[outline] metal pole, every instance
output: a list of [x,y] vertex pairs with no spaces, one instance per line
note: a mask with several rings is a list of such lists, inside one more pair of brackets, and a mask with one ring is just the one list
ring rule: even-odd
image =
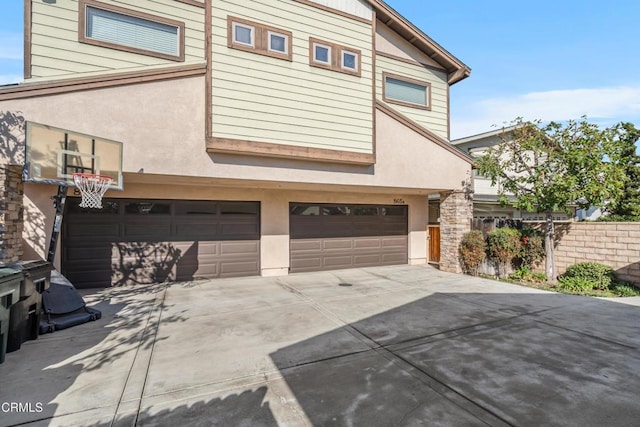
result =
[[54,223],[53,226],[50,243],[47,256],[47,261],[53,263],[55,258],[55,255],[63,217],[67,194],[68,185],[60,185],[58,188],[58,192],[56,196],[54,196],[54,206],[56,210]]

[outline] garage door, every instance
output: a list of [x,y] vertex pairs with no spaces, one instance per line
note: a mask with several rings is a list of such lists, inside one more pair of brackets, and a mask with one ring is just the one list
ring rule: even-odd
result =
[[63,272],[75,286],[83,288],[158,283],[167,281],[256,275],[260,273],[259,249],[260,229],[259,202],[191,201],[105,199],[101,210],[83,209],[79,207],[79,198],[69,198],[63,224]]
[[408,210],[406,206],[360,205],[339,205],[290,203],[290,272],[302,272],[372,266],[404,264],[408,263]]

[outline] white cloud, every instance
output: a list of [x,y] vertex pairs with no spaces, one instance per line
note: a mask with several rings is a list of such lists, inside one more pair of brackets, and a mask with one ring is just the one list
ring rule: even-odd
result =
[[0,32],[0,59],[9,60],[22,60],[23,56],[23,35],[20,33],[12,33]]
[[534,92],[512,97],[491,98],[479,101],[465,107],[465,111],[458,117],[452,117],[452,138],[457,138],[477,134],[495,129],[494,124],[499,128],[517,117],[522,117],[529,120],[538,119],[545,121],[562,121],[572,119],[577,119],[584,115],[591,121],[609,125],[624,120],[636,120],[640,115],[640,86],[621,86],[590,89],[560,90],[540,92]]

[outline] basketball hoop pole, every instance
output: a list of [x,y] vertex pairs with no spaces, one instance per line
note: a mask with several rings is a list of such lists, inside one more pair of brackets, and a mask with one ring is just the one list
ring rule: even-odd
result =
[[67,194],[68,185],[59,185],[57,195],[53,197],[54,202],[54,206],[56,210],[55,216],[47,257],[47,261],[53,263],[55,258],[55,255],[63,217]]

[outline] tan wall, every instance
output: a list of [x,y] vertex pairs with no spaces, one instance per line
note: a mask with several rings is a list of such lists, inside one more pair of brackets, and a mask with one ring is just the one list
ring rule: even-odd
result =
[[[212,128],[214,137],[276,143],[280,144],[368,153],[372,152],[373,117],[372,24],[358,21],[308,5],[288,0],[256,0],[251,2],[217,1],[213,9],[212,64],[212,103],[213,107]],[[292,32],[292,62],[227,47],[227,16],[242,18]],[[309,66],[309,37],[361,50],[361,77]]]
[[32,121],[124,143],[124,171],[135,175],[125,177],[124,186],[135,176],[142,179],[149,174],[240,180],[247,186],[268,187],[287,185],[305,188],[311,185],[337,189],[336,185],[358,187],[363,191],[426,194],[433,191],[459,188],[470,171],[469,163],[416,133],[380,111],[376,115],[377,134],[376,145],[377,163],[373,166],[353,166],[240,156],[207,154],[205,148],[204,125],[205,121],[204,76],[80,92],[52,96],[0,102],[0,111],[22,111],[26,119]]
[[566,227],[561,227],[558,234],[562,237],[556,249],[556,259],[558,274],[564,273],[568,266],[580,262],[598,262],[613,267],[620,279],[633,282],[640,286],[640,223],[612,223],[590,222],[575,222]]
[[[398,198],[409,207],[409,263],[414,265],[426,263],[427,250],[425,229],[428,222],[427,198],[423,196],[403,195],[384,195],[311,191],[287,191],[271,190],[226,188],[203,185],[175,185],[170,177],[157,177],[155,184],[127,184],[124,191],[110,191],[104,197],[145,198],[199,200],[248,200],[261,202],[261,267],[262,275],[267,276],[287,274],[289,266],[289,202],[398,204]],[[54,214],[50,197],[57,192],[57,187],[43,184],[25,184],[26,217],[30,216],[31,222],[23,233],[25,249],[44,259],[51,233]],[[59,245],[55,262],[56,268],[60,268],[61,253]]]
[[118,6],[185,23],[185,62],[182,63],[150,56],[79,43],[78,38],[78,0],[59,0],[51,2],[32,0],[32,77],[30,81],[49,80],[53,77],[78,77],[81,72],[83,76],[119,70],[138,70],[183,64],[202,63],[205,59],[204,8],[172,0],[139,0],[133,1],[99,0],[103,3]]
[[380,21],[377,21],[376,28],[376,51],[388,54],[408,60],[415,61],[434,67],[442,68],[442,66],[414,46],[409,43],[401,36]]

